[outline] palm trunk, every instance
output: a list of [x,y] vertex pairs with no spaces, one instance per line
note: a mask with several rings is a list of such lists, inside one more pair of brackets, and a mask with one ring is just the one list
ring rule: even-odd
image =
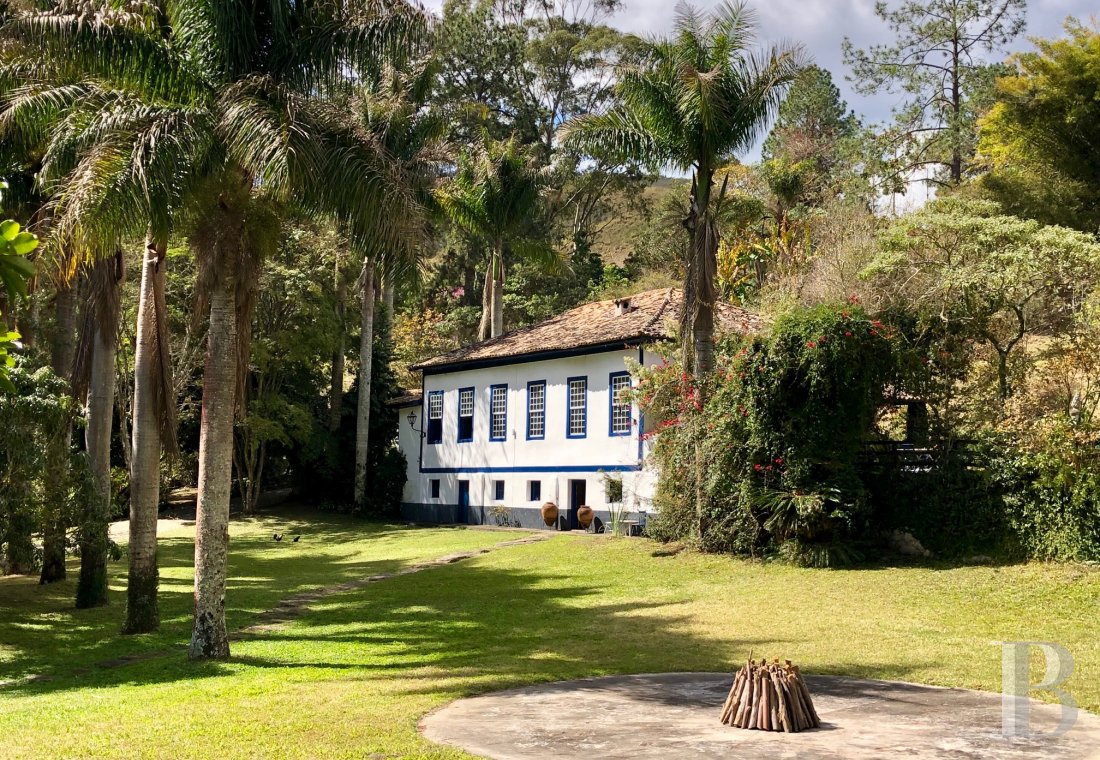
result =
[[[690,360],[700,402],[704,404],[708,378],[714,367],[714,326],[716,261],[718,241],[716,228],[711,218],[710,207],[713,171],[701,165],[693,179],[691,206],[688,228],[692,238],[691,256],[687,267],[684,294],[684,326],[690,326],[690,336],[686,330],[682,339],[685,344],[684,358]],[[706,533],[706,493],[705,484],[706,462],[701,434],[696,433],[694,448],[694,494],[696,518],[695,535],[701,541]]]
[[364,506],[366,497],[366,484],[368,465],[369,434],[373,346],[375,296],[374,279],[375,264],[371,257],[365,261],[360,283],[362,308],[361,319],[360,366],[356,428],[354,503],[360,507]]
[[[45,509],[43,519],[43,548],[40,584],[49,584],[66,578],[65,555],[70,473],[70,451],[72,435],[72,418],[67,416],[61,427],[49,441],[46,457],[47,473],[45,487]],[[55,374],[67,380],[71,380],[75,351],[75,332],[76,298],[72,287],[63,284],[58,290],[56,297],[56,333],[52,349],[52,367]]]
[[149,238],[146,243],[142,272],[136,333],[136,345],[132,410],[133,418],[131,451],[127,607],[123,633],[139,633],[153,631],[159,626],[157,548],[157,524],[160,488],[161,429],[157,405],[158,389],[164,369],[159,337],[157,300],[164,291],[166,267],[165,257],[166,241]]
[[482,297],[482,313],[478,331],[478,340],[483,341],[491,337],[494,297],[493,283],[494,275],[494,265],[491,255],[486,269]]
[[383,304],[388,324],[392,325],[394,315],[395,301],[395,276],[391,266],[383,275],[382,291],[383,297]]
[[335,313],[337,324],[336,344],[333,351],[330,380],[329,401],[329,417],[328,424],[329,430],[334,432],[339,428],[341,416],[344,387],[345,363],[345,333],[344,329],[346,308],[347,282],[338,258],[335,269]]
[[237,377],[236,262],[230,262],[211,296],[200,432],[198,494],[196,521],[193,630],[189,651],[190,659],[227,659],[230,653],[225,617],[225,602],[229,535],[228,531],[233,452],[233,439]]
[[503,333],[503,259],[498,255],[493,263],[492,298],[492,328],[491,337],[495,338]]
[[85,436],[86,448],[94,492],[88,500],[82,522],[80,549],[81,564],[76,596],[76,608],[87,608],[104,605],[108,600],[108,576],[107,572],[108,532],[111,504],[110,451],[114,404],[115,368],[117,330],[104,331],[97,318],[93,346],[85,414],[86,423]]

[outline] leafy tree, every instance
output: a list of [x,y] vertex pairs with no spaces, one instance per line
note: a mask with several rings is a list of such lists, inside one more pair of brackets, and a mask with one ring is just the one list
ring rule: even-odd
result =
[[317,226],[307,222],[289,224],[262,272],[252,319],[249,366],[242,400],[243,414],[236,427],[234,461],[244,514],[253,514],[266,483],[285,475],[287,458],[293,450],[310,444],[319,433],[320,424],[316,412],[326,379],[323,367],[344,327],[332,305],[334,294],[327,284],[331,252],[317,246]]
[[[80,468],[69,467],[62,470],[67,476],[63,483],[50,483],[47,477],[51,470],[48,453],[52,449],[59,449],[67,456],[73,456],[67,440],[72,428],[65,423],[73,416],[73,400],[66,383],[45,366],[33,372],[18,365],[9,374],[15,391],[0,395],[0,542],[6,546],[5,560],[9,573],[31,573],[38,562],[32,535],[42,523],[47,512],[62,510],[79,487]],[[63,446],[54,444],[57,438],[62,438]],[[60,500],[59,504],[49,504],[53,500]]]
[[933,183],[949,185],[960,185],[973,154],[977,136],[976,121],[989,101],[992,80],[999,68],[984,61],[981,56],[998,50],[1017,37],[1025,27],[1026,0],[903,0],[893,9],[884,1],[876,2],[876,15],[887,23],[896,36],[894,42],[859,50],[846,38],[843,47],[845,63],[853,69],[851,79],[860,94],[899,92],[907,99],[894,111],[894,123],[884,130],[873,149],[887,189],[898,193],[913,173],[929,167],[938,168],[947,176],[930,176]]
[[[34,266],[24,257],[38,246],[38,238],[31,233],[22,231],[18,223],[11,219],[0,222],[0,282],[9,304],[14,303],[18,298],[25,297],[27,292],[26,282],[34,273]],[[8,378],[9,369],[14,365],[14,358],[9,355],[9,351],[20,337],[19,333],[0,327],[0,392],[14,392],[15,389]],[[0,192],[7,187],[6,183],[0,181]]]
[[468,145],[479,141],[484,130],[497,139],[504,139],[513,134],[522,134],[524,143],[538,139],[534,114],[519,96],[524,80],[523,72],[527,35],[523,28],[498,14],[495,0],[446,0],[443,4],[441,21],[435,44],[435,56],[442,64],[435,99],[450,126],[450,139],[457,144]]
[[929,327],[949,326],[992,350],[998,395],[1003,403],[1013,392],[1012,362],[1028,337],[1055,334],[1071,325],[1082,304],[1100,283],[1100,245],[1091,236],[1068,229],[1003,215],[995,203],[951,198],[936,200],[918,212],[898,219],[880,238],[881,251],[864,274],[875,279],[889,299],[919,311]]
[[[775,124],[763,144],[762,157],[772,190],[780,199],[784,210],[799,204],[819,205],[831,197],[853,188],[855,145],[860,129],[859,121],[847,107],[827,70],[811,64],[795,79],[786,98],[780,106]],[[789,178],[787,182],[776,181],[781,177]]]
[[1100,230],[1100,158],[1095,147],[1100,143],[1100,100],[1096,95],[1100,88],[1100,29],[1072,20],[1066,22],[1066,37],[1054,40],[1034,39],[1037,50],[1014,57],[1015,71],[997,81],[996,102],[982,123],[979,154],[990,170],[980,183],[1008,212],[1095,233]]
[[673,36],[649,42],[639,54],[639,61],[621,68],[617,92],[620,104],[606,113],[581,116],[564,127],[566,140],[585,151],[635,160],[655,169],[667,166],[694,173],[692,198],[685,224],[693,241],[685,281],[686,304],[682,334],[693,371],[702,378],[713,369],[716,256],[719,238],[716,209],[723,199],[721,190],[715,198],[714,174],[737,154],[749,150],[777,109],[789,85],[802,67],[800,47],[774,46],[765,52],[752,51],[756,17],[743,2],[721,4],[711,15],[689,6],[679,6]]

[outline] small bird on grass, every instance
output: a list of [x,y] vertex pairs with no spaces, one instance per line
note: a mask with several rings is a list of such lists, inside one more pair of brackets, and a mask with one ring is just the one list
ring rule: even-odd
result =
[[274,534],[273,535],[273,540],[277,542],[278,542],[282,541],[284,536],[282,534],[276,533]]
[[298,540],[302,537],[299,535],[294,537],[293,537],[292,541],[296,543],[300,541]]

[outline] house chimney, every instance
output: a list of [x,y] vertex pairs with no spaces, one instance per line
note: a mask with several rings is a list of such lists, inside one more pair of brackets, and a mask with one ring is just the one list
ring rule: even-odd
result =
[[615,300],[616,314],[618,317],[629,313],[635,309],[631,305],[631,301],[629,297]]

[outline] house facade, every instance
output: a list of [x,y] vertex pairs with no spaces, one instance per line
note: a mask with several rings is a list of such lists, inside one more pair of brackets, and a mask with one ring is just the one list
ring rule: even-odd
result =
[[[657,476],[646,464],[650,444],[643,437],[648,425],[629,393],[635,382],[630,371],[662,361],[649,345],[668,336],[679,315],[680,291],[661,289],[622,299],[587,304],[547,321],[431,359],[412,368],[422,371],[422,392],[396,400],[401,420],[399,443],[409,467],[401,506],[404,518],[421,522],[544,526],[539,510],[546,501],[558,505],[560,529],[578,528],[577,509],[589,505],[605,523],[614,511],[643,523],[652,510]],[[734,329],[757,329],[758,318],[733,306],[721,305],[720,322]]]

